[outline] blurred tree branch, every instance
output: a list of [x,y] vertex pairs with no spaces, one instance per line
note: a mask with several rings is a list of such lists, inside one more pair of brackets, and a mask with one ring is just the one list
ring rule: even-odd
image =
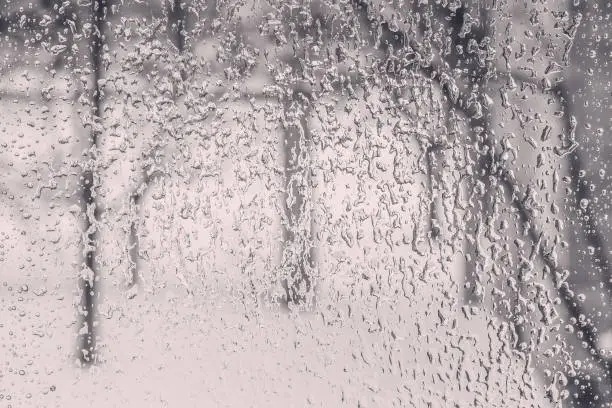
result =
[[[473,109],[474,101],[459,89],[450,70],[448,61],[433,62],[419,55],[419,51],[424,47],[402,30],[391,32],[385,19],[375,15],[376,22],[382,29],[382,36],[394,40],[392,43],[399,59],[403,58],[411,66],[415,67],[425,77],[436,82],[449,102],[450,108],[460,112],[467,119],[471,130],[478,128],[486,129],[487,125],[483,121],[486,114],[475,118]],[[582,307],[567,283],[557,282],[556,273],[562,269],[541,246],[537,254],[549,269],[553,282],[568,313],[580,325],[578,332],[584,334],[577,340],[586,342],[593,359],[608,382],[612,383],[611,363],[599,353],[597,342],[597,330],[589,319],[585,320],[589,313]],[[482,156],[483,161],[478,164],[479,168],[489,168],[490,174],[509,191],[516,195],[512,202],[519,212],[522,221],[531,225],[529,235],[535,244],[540,239],[541,233],[537,228],[537,223],[533,215],[525,206],[525,196],[519,195],[520,189],[516,179],[512,178],[507,170],[501,167],[498,158],[494,156]],[[605,252],[601,236],[596,230],[595,225],[588,224],[589,230],[596,231],[587,236],[594,247],[598,248],[598,263],[602,270],[607,270],[608,261],[600,254]],[[573,181],[581,168],[580,155],[574,155],[572,161],[572,177]],[[370,4],[363,0],[353,0],[353,4],[363,13],[368,14]],[[599,403],[605,400],[606,393],[602,390],[597,390],[588,403]],[[480,93],[478,102],[481,107],[486,105],[486,87],[479,86]],[[515,76],[530,83],[539,82],[546,86],[546,82],[539,81],[535,78],[525,77],[519,74]],[[492,140],[484,140],[489,152],[494,152]],[[488,73],[486,71],[476,76],[482,81]],[[586,198],[586,193],[578,189],[579,198]],[[595,217],[589,213],[589,217],[592,221]],[[609,289],[609,278],[607,284]]]

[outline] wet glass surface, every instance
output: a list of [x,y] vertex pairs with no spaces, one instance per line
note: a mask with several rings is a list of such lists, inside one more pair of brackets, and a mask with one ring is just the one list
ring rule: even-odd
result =
[[612,360],[610,182],[610,3],[605,1],[283,0],[142,1],[138,0],[0,1],[0,407],[135,406],[186,407],[609,407],[612,396]]

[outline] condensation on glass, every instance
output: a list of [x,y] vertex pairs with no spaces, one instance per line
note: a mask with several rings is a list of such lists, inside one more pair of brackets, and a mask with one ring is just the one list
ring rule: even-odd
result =
[[612,387],[610,172],[610,3],[605,1],[420,0],[416,1],[348,0],[120,0],[3,0],[0,9],[0,407],[132,406],[496,407],[610,407]]

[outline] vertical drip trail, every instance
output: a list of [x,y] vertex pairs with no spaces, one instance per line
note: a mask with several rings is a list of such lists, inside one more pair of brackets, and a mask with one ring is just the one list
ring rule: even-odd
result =
[[[138,284],[139,280],[138,259],[140,247],[138,234],[137,219],[131,219],[130,226],[128,243],[128,263],[129,267],[128,276],[128,288]],[[184,31],[186,18],[184,10],[181,6],[181,0],[174,0],[172,7],[168,14],[168,25],[171,30],[175,24],[176,32],[173,38],[173,44],[177,47],[179,55],[183,54],[185,47],[185,35]],[[129,204],[132,210],[131,214],[134,212],[139,213],[139,206],[148,186],[152,182],[153,176],[148,174],[143,170],[143,180],[141,186],[131,193]],[[185,79],[185,73],[181,71],[181,78]]]

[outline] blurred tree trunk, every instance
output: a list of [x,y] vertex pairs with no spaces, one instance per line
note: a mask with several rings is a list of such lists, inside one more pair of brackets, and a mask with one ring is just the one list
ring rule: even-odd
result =
[[85,216],[85,234],[84,238],[85,254],[85,267],[81,277],[81,284],[82,296],[81,303],[82,325],[79,335],[78,345],[79,349],[79,358],[83,364],[93,364],[96,359],[96,303],[98,295],[96,287],[97,276],[96,271],[97,226],[99,214],[98,204],[96,198],[96,189],[98,185],[96,166],[98,138],[102,132],[103,126],[102,96],[100,86],[100,82],[103,77],[102,57],[105,38],[105,22],[107,15],[108,5],[106,0],[93,0],[91,11],[91,21],[92,29],[90,40],[90,47],[91,69],[93,73],[93,88],[91,92],[91,130],[89,140],[89,157],[82,176],[82,196],[83,212]]
[[[589,372],[569,373],[572,405],[577,406],[604,406],[610,394],[610,362],[600,356],[597,344],[597,324],[587,317],[593,314],[581,306],[570,286],[556,281],[555,276],[563,269],[540,245],[542,234],[538,229],[535,214],[526,207],[529,191],[522,195],[517,181],[503,166],[496,148],[500,143],[491,131],[490,114],[486,109],[480,110],[485,106],[488,89],[487,79],[493,71],[489,67],[476,65],[476,60],[464,55],[460,58],[452,51],[437,64],[421,66],[421,71],[425,76],[435,78],[450,102],[449,109],[454,110],[467,119],[468,129],[474,136],[477,149],[472,159],[475,164],[473,178],[468,188],[471,199],[470,216],[465,225],[474,229],[466,230],[468,262],[466,276],[466,303],[482,302],[485,288],[481,278],[487,275],[479,236],[490,228],[489,223],[496,200],[494,190],[500,184],[514,196],[510,203],[518,210],[523,228],[527,228],[534,249],[530,258],[539,257],[551,273],[561,301],[573,325],[579,324],[580,329],[572,343],[582,342],[592,356],[584,356],[577,350],[571,352],[573,358],[592,359],[595,377],[602,380],[589,380]],[[470,8],[464,5],[449,14],[447,9],[440,7],[435,15],[442,21],[450,21],[451,45],[460,45],[465,51],[470,45],[483,44],[483,39],[489,41],[492,35],[486,7],[479,6]],[[602,285],[602,296],[608,299],[610,283],[608,262],[603,238],[596,225],[597,215],[592,212],[592,205],[577,211],[583,215],[584,222],[578,221],[588,244],[594,249],[593,259],[595,267],[601,274],[598,286]],[[581,203],[591,202],[586,187],[588,182],[578,180],[585,178],[579,151],[575,151],[569,156],[573,189],[576,193],[575,204],[578,208]],[[566,104],[566,137],[576,131],[575,109],[566,90],[562,88],[560,97],[562,104]],[[515,327],[518,338],[517,345],[529,343],[527,328],[517,320]],[[422,19],[418,29],[420,35],[429,40],[432,32],[429,20]],[[481,23],[464,32],[466,14]],[[527,288],[523,287],[519,276],[520,286],[516,288],[518,297],[527,296]],[[392,34],[383,34],[390,26],[383,20],[377,23],[383,28],[382,38],[390,38]],[[421,15],[426,15],[427,7],[415,5],[413,10]],[[586,277],[588,273],[583,266],[577,265],[578,276]],[[453,75],[453,68],[460,68],[466,77]],[[404,33],[396,31],[395,38],[411,38]],[[408,44],[417,51],[422,45],[415,41]],[[397,49],[404,47],[404,42],[395,41],[393,45]],[[363,2],[355,1],[358,6],[368,8]],[[575,250],[585,250],[584,245],[580,244]],[[576,346],[568,345],[570,350]]]
[[286,294],[287,305],[300,306],[308,306],[314,301],[312,275],[314,264],[312,244],[311,197],[312,193],[310,175],[311,137],[308,124],[310,99],[306,93],[294,89],[285,105],[285,118],[288,123],[284,132],[283,144],[284,152],[285,185],[283,200],[283,231],[284,247],[282,259],[282,269],[288,273],[288,278],[283,284]]

